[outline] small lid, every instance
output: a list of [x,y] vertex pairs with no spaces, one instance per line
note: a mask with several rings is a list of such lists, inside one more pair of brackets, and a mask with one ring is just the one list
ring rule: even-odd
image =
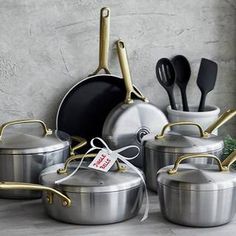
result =
[[13,155],[16,154],[34,154],[50,152],[59,150],[64,148],[70,145],[70,136],[62,131],[54,131],[49,135],[44,135],[41,129],[38,130],[34,128],[35,129],[29,132],[9,131],[4,131],[4,135],[0,141],[0,155],[5,154]]
[[235,187],[236,185],[236,171],[220,171],[218,165],[206,164],[180,164],[176,174],[168,174],[167,171],[173,168],[173,165],[167,166],[161,169],[157,173],[157,182],[160,184],[165,185],[171,188],[192,191],[212,191],[225,189]]
[[[132,188],[139,186],[143,183],[140,177],[137,173],[130,169],[123,172],[119,172],[116,170],[108,171],[107,173],[92,169],[85,166],[82,166],[72,177],[61,183],[57,186],[62,190],[68,192],[81,192],[85,193],[98,192],[110,192],[126,190]],[[63,178],[70,174],[75,169],[78,164],[73,163],[68,169],[68,173],[64,174],[52,173],[52,167],[48,173],[45,172],[40,175],[40,181],[43,185],[50,186],[55,186],[55,181]]]
[[190,136],[184,135],[171,131],[170,131],[163,137],[159,139],[151,139],[147,140],[144,142],[145,148],[146,148],[162,152],[177,153],[192,153],[207,152],[212,151],[219,150],[223,148],[223,141],[219,136],[211,135],[205,138],[197,136]]

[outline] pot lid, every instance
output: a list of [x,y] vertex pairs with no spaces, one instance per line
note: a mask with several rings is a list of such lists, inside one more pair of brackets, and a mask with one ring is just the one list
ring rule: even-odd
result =
[[157,182],[160,184],[165,185],[171,188],[192,191],[212,191],[225,189],[235,187],[236,185],[236,171],[231,170],[229,171],[220,171],[218,165],[206,164],[180,164],[176,174],[168,174],[167,171],[173,168],[173,165],[167,166],[163,168],[157,172]]
[[207,137],[194,136],[183,135],[172,131],[170,131],[163,137],[158,139],[152,138],[153,139],[148,139],[144,141],[145,148],[146,148],[162,152],[177,153],[193,153],[206,152],[218,150],[222,149],[224,144],[222,138],[218,136],[212,134]]
[[47,135],[43,134],[41,129],[38,130],[34,128],[33,130],[29,130],[25,132],[14,130],[5,131],[3,136],[0,142],[0,155],[5,154],[13,155],[16,154],[35,154],[56,151],[64,148],[70,146],[70,136],[62,131],[53,131],[52,134]]
[[56,181],[65,177],[73,171],[79,163],[73,163],[69,168],[66,174],[59,174],[56,172],[59,165],[55,166],[53,174],[52,166],[48,172],[46,171],[42,172],[40,176],[40,182],[44,185],[58,188],[63,191],[70,192],[81,192],[85,193],[98,192],[110,192],[126,190],[132,188],[142,185],[142,181],[138,174],[132,170],[127,168],[125,172],[119,172],[116,170],[111,170],[106,173],[83,166],[70,178],[61,183],[55,185],[55,181]]

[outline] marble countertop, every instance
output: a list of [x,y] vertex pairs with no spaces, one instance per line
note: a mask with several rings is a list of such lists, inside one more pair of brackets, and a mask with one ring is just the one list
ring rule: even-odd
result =
[[47,235],[60,236],[58,235],[68,236],[83,235],[90,236],[94,235],[101,236],[107,235],[118,236],[143,236],[147,235],[149,236],[168,235],[195,236],[200,235],[215,236],[219,235],[232,236],[236,234],[236,217],[234,217],[233,221],[227,225],[209,228],[195,228],[182,226],[173,224],[165,220],[161,215],[158,198],[154,193],[150,193],[150,210],[148,219],[141,223],[140,220],[144,211],[144,206],[142,207],[138,216],[134,218],[124,222],[114,224],[99,226],[87,226],[75,225],[58,222],[48,217],[45,212],[41,200],[16,200],[0,199],[0,236],[23,236],[32,235],[36,236]]

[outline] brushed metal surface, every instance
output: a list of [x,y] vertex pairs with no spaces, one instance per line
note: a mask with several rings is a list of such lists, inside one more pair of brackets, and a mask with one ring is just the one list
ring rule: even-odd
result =
[[113,192],[125,190],[138,187],[138,186],[142,185],[142,180],[134,170],[128,169],[122,172],[118,171],[116,166],[112,171],[111,168],[108,172],[104,172],[86,167],[83,163],[79,170],[72,176],[68,179],[56,186],[54,182],[65,177],[72,173],[78,165],[78,163],[72,163],[72,165],[68,167],[67,173],[63,174],[58,174],[57,171],[59,165],[51,166],[45,170],[40,174],[40,180],[41,184],[55,188],[60,187],[61,191],[70,192],[87,193],[91,193],[99,192],[97,193],[106,192]]
[[198,227],[208,227],[221,225],[230,222],[235,214],[236,208],[236,187],[217,191],[195,191],[181,190],[173,189],[167,186],[163,185],[158,185],[158,191],[161,209],[163,216],[170,221],[178,224],[191,226]]
[[[111,111],[106,120],[104,124],[103,129],[102,135],[110,147],[113,149],[119,148],[128,145],[136,145],[141,148],[141,141],[143,137],[149,133],[153,133],[157,134],[168,122],[166,117],[163,112],[153,105],[139,100],[135,100],[133,104],[120,104]],[[143,168],[143,157],[141,151],[139,155],[133,160],[129,161],[138,167]],[[128,150],[121,153],[128,157],[132,155],[132,150]]]
[[[39,175],[42,170],[47,167],[55,164],[64,162],[67,157],[68,157],[69,153],[69,147],[56,151],[42,154],[16,155],[0,155],[0,181],[11,181],[31,183],[39,183]],[[38,198],[42,195],[40,192],[20,190],[0,190],[0,198]]]
[[113,192],[93,193],[77,193],[63,192],[72,200],[72,205],[68,208],[63,206],[61,200],[55,197],[52,205],[47,203],[46,197],[44,192],[43,197],[44,205],[49,216],[57,220],[69,223],[90,225],[107,224],[123,221],[133,217],[138,214],[140,208],[142,204],[143,198],[143,185],[140,185],[139,187],[126,190]]
[[232,169],[233,170],[227,171],[222,171],[216,163],[212,164],[195,164],[189,163],[183,164],[181,163],[178,168],[176,173],[172,174],[169,174],[168,171],[173,168],[173,165],[167,166],[161,169],[157,173],[157,180],[160,184],[168,186],[172,188],[191,191],[216,191],[236,187],[236,171]]
[[[153,191],[157,191],[157,184],[156,179],[157,171],[162,168],[169,165],[173,165],[177,158],[182,155],[187,154],[192,154],[190,153],[176,153],[160,152],[150,149],[145,148],[144,153],[144,161],[145,159],[144,166],[144,171],[146,178],[147,188]],[[189,159],[184,162],[201,164],[212,163],[212,159],[200,158],[198,159]],[[223,146],[222,145],[222,149],[214,151],[208,151],[206,150],[207,153],[215,155],[220,158],[222,153]]]

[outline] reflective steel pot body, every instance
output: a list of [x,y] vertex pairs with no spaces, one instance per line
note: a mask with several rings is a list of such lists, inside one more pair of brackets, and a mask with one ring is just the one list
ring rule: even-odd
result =
[[[142,204],[144,191],[144,187],[140,177],[134,172],[128,169],[124,171],[113,170],[106,173],[91,169],[84,166],[73,176],[69,179],[59,184],[55,184],[55,181],[66,176],[74,170],[75,166],[71,165],[65,174],[59,174],[56,172],[50,167],[42,172],[40,179],[42,185],[54,188],[66,195],[71,201],[71,207],[67,208],[64,207],[59,199],[55,199],[53,204],[47,204],[47,198],[46,194],[43,195],[43,199],[46,210],[49,216],[57,220],[69,223],[78,224],[95,225],[104,224],[108,224],[123,221],[135,216],[138,212]],[[55,170],[63,166],[55,165]]]
[[[172,165],[176,161],[177,157],[185,154],[202,153],[210,153],[220,157],[222,153],[224,145],[223,139],[217,136],[210,134],[206,135],[199,125],[191,122],[178,122],[176,123],[171,123],[164,127],[169,127],[175,125],[194,125],[198,127],[200,131],[200,136],[192,136],[182,135],[171,131],[166,134],[165,135],[163,131],[161,136],[151,137],[144,137],[143,145],[144,159],[144,170],[146,178],[147,187],[153,191],[157,191],[156,174],[158,170],[165,166]],[[186,160],[186,162],[199,163],[206,163],[212,160],[202,159],[194,159]]]
[[[0,181],[11,181],[31,183],[38,183],[40,172],[47,167],[54,164],[64,162],[69,155],[70,149],[70,136],[65,133],[58,131],[52,131],[46,127],[44,122],[37,120],[21,120],[5,123],[0,128]],[[41,193],[33,191],[12,190],[8,191],[2,190],[0,193],[0,197],[5,198],[40,198]],[[11,130],[9,126],[18,125],[23,123],[23,127]],[[30,127],[29,123],[33,123],[34,127]],[[41,126],[39,130],[37,124]]]
[[[181,164],[176,174],[168,174],[168,170],[174,166],[165,167],[158,171],[157,176],[158,193],[160,202],[161,210],[164,217],[170,221],[178,224],[196,227],[210,227],[225,224],[231,221],[235,214],[236,210],[236,171],[230,171],[226,170],[223,161],[221,171],[219,171],[219,166],[211,164],[212,165],[206,164]],[[196,156],[211,156],[208,154],[199,154]],[[236,158],[236,151],[234,155]]]

